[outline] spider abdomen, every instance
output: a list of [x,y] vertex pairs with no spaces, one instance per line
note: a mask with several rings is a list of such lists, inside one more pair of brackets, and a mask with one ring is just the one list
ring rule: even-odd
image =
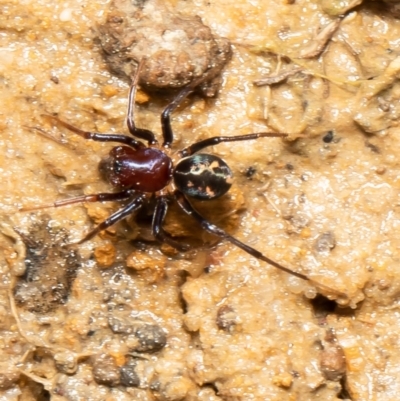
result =
[[184,158],[179,161],[174,170],[173,174],[175,186],[183,193],[191,197],[202,200],[208,200],[217,198],[223,195],[230,189],[232,182],[232,173],[228,165],[222,159],[217,156],[209,154],[195,154],[195,155]]
[[125,146],[117,146],[110,151],[109,157],[103,160],[100,164],[100,169],[107,179],[114,187],[123,188],[128,188],[143,192],[156,192],[162,189],[168,184],[172,177],[172,162],[169,156],[159,149],[153,148],[145,148],[135,149]]

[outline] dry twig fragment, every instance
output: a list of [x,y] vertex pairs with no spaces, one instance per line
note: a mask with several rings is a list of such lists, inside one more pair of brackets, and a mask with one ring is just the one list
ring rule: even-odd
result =
[[341,17],[328,24],[317,34],[308,47],[304,48],[300,53],[299,58],[304,58],[304,59],[316,57],[316,56],[320,55],[325,48],[328,42],[331,38],[339,26],[341,21]]
[[254,86],[259,86],[270,85],[279,83],[283,81],[289,77],[294,75],[299,72],[302,71],[302,67],[296,67],[290,70],[286,70],[279,73],[275,73],[268,76],[255,81],[253,81]]

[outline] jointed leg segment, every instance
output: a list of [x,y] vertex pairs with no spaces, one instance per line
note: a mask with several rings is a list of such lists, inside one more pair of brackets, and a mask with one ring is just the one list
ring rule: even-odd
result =
[[134,120],[134,109],[136,93],[140,72],[143,62],[140,62],[138,66],[129,91],[128,103],[127,118],[127,125],[130,133],[134,136],[147,141],[149,145],[157,144],[157,141],[153,133],[149,130],[136,127]]
[[115,224],[131,214],[142,206],[145,200],[145,195],[140,195],[127,204],[127,205],[113,214],[101,223],[90,232],[82,239],[77,243],[80,244],[92,238],[102,231]]
[[82,130],[62,120],[57,117],[50,115],[43,115],[47,118],[55,121],[64,127],[80,136],[85,139],[92,140],[100,142],[113,142],[122,143],[126,145],[130,146],[135,149],[138,149],[144,146],[141,142],[136,141],[135,139],[125,135],[119,134],[103,134],[92,132]]
[[175,240],[170,234],[165,231],[162,227],[168,208],[167,198],[164,196],[160,196],[157,200],[155,211],[153,215],[152,227],[152,231],[154,236],[159,242],[166,243],[176,249],[183,252],[188,250],[189,248],[188,244],[183,244]]
[[117,201],[127,199],[131,197],[135,192],[131,190],[125,190],[120,192],[114,193],[103,193],[87,195],[84,195],[72,198],[56,201],[50,204],[33,207],[29,207],[18,209],[21,211],[26,211],[37,210],[52,207],[60,207],[73,204],[85,202],[96,202]]
[[186,157],[191,155],[201,150],[206,147],[216,145],[223,142],[232,142],[241,141],[254,140],[263,137],[286,137],[289,135],[282,133],[272,133],[266,132],[264,133],[254,133],[245,135],[233,136],[232,137],[222,136],[211,137],[193,144],[181,150],[179,153],[182,157]]
[[183,194],[176,190],[175,196],[178,203],[184,212],[191,216],[200,223],[201,227],[205,230],[223,239],[227,240],[243,250],[252,256],[265,262],[277,268],[293,275],[304,280],[309,280],[309,278],[305,275],[294,271],[281,265],[265,256],[260,252],[253,248],[243,243],[234,237],[230,235],[220,228],[210,222],[203,217],[196,211]]

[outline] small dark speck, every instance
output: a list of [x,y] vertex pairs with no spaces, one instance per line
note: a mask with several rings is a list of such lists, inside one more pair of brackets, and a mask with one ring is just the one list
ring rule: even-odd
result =
[[256,173],[257,169],[251,166],[250,167],[246,169],[245,174],[245,176],[248,178],[250,178]]
[[216,324],[218,328],[223,330],[229,332],[233,329],[236,324],[236,313],[234,309],[228,305],[224,305],[218,309],[216,320]]
[[372,152],[379,154],[380,152],[380,151],[379,147],[367,141],[365,144],[367,148],[368,147]]
[[120,24],[124,21],[122,17],[116,16],[114,18],[114,16],[110,18],[110,22],[115,24],[119,23],[117,24]]
[[116,283],[120,282],[122,278],[122,275],[119,273],[115,274],[112,278],[113,282]]
[[87,332],[87,336],[90,337],[94,335],[95,334],[95,330],[90,330]]
[[329,130],[323,137],[323,139],[322,137],[324,143],[328,143],[332,142],[332,141],[334,137],[334,132],[331,130]]
[[56,84],[59,84],[59,78],[56,76],[52,76],[51,75],[50,80]]
[[290,163],[287,163],[285,167],[286,167],[287,170],[292,171],[294,170],[294,166]]

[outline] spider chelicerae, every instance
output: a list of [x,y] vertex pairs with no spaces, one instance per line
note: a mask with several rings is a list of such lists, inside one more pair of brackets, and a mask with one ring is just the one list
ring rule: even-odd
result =
[[155,206],[152,219],[152,232],[156,240],[167,244],[180,251],[187,251],[189,246],[178,241],[163,229],[163,222],[167,214],[169,201],[175,200],[184,212],[199,223],[202,228],[220,238],[228,241],[254,257],[303,280],[308,280],[318,288],[336,294],[343,294],[311,279],[306,275],[295,271],[269,258],[254,248],[242,242],[206,219],[193,207],[189,199],[210,200],[222,196],[230,189],[232,182],[232,173],[227,163],[218,156],[207,153],[200,153],[203,149],[224,142],[255,140],[264,137],[286,137],[287,134],[266,132],[235,136],[217,136],[196,142],[176,152],[172,152],[173,134],[170,121],[171,114],[207,77],[199,78],[183,88],[173,100],[166,106],[161,115],[161,125],[163,141],[160,145],[152,131],[137,127],[133,117],[133,113],[141,66],[140,62],[129,91],[127,117],[127,124],[130,136],[122,134],[106,134],[84,131],[54,116],[45,116],[85,139],[103,142],[114,142],[122,144],[111,149],[109,157],[101,161],[99,168],[112,186],[116,188],[116,192],[85,195],[58,201],[49,205],[19,209],[24,211],[49,207],[59,207],[82,202],[127,201],[124,207],[115,212],[86,235],[79,243],[84,242],[138,210],[155,196]]

